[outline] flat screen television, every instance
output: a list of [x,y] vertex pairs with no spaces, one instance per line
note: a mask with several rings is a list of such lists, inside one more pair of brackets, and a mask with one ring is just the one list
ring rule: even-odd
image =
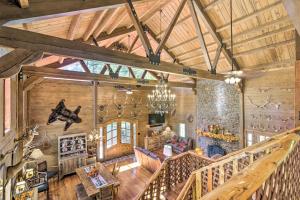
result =
[[148,124],[151,125],[161,124],[165,123],[165,115],[157,114],[149,114],[148,117]]

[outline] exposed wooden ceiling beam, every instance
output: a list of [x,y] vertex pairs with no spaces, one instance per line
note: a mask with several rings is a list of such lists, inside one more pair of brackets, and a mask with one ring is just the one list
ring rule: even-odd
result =
[[139,35],[136,35],[133,41],[132,42],[132,43],[129,48],[127,52],[127,53],[131,53],[131,52],[135,45],[139,37],[137,36]]
[[[130,33],[136,30],[134,29],[136,28],[132,27],[129,29],[128,29],[125,27],[121,27],[116,29],[110,34],[105,33],[107,32],[103,32],[96,38],[95,38],[97,42],[100,42],[104,40],[111,39],[111,38],[126,34]],[[92,39],[90,39],[86,42],[90,44],[93,42]]]
[[[79,14],[74,16],[73,16],[71,21],[69,29],[67,35],[67,39],[72,40],[74,40],[76,34],[79,28],[81,19],[81,15]],[[64,59],[64,57],[60,57],[59,62],[62,63]]]
[[110,66],[107,64],[105,64],[102,69],[100,73],[100,74],[104,75],[106,71],[107,71]]
[[204,59],[207,66],[208,70],[212,70],[212,65],[210,57],[203,34],[201,28],[199,20],[197,16],[196,10],[195,6],[193,2],[194,2],[193,0],[189,0],[188,3],[189,8],[194,24],[195,28],[198,38],[201,48],[203,56],[204,54]]
[[295,59],[289,59],[285,60],[279,61],[268,63],[262,64],[250,66],[248,66],[245,68],[243,68],[243,71],[247,72],[248,71],[268,71],[276,69],[282,69],[287,67],[288,66],[294,66],[294,65],[296,61]]
[[[113,83],[117,83],[129,85],[144,85],[155,86],[158,82],[155,80],[140,81],[135,79],[123,77],[119,77],[118,79],[112,79],[110,76],[92,73],[80,72],[71,71],[55,69],[43,67],[37,68],[39,67],[28,66],[24,66],[22,69],[24,74],[29,75],[41,77],[46,77],[66,79],[82,80],[91,81],[95,81]],[[194,84],[189,83],[177,82],[170,82],[168,83],[170,87],[182,87],[193,88]]]
[[129,72],[134,80],[135,78],[136,80],[136,77],[131,67],[128,67]]
[[285,8],[293,23],[296,28],[297,31],[300,36],[300,12],[299,14],[300,6],[300,1],[298,0],[283,0],[283,3]]
[[25,92],[30,90],[36,85],[42,82],[45,79],[42,77],[33,76],[31,77],[26,79],[23,85],[23,91]]
[[18,48],[1,57],[0,58],[0,78],[6,78],[16,74],[19,72],[23,64],[33,63],[34,62],[42,57],[42,53],[38,51],[27,50],[25,49]]
[[[143,13],[142,14],[139,19],[139,21],[145,24],[151,19],[153,19],[151,18],[156,15],[154,14],[159,11],[168,3],[170,2],[167,0],[162,0],[164,1],[158,0],[160,1],[153,2],[153,5]],[[130,28],[134,26],[135,25],[131,24],[126,28]]]
[[87,27],[86,31],[83,36],[83,41],[87,41],[98,26],[99,24],[103,19],[108,10],[103,10],[105,11],[100,11],[96,12],[92,20],[88,26],[88,29]]
[[161,51],[163,48],[163,47],[168,39],[178,19],[185,5],[187,0],[181,0],[181,1],[178,8],[177,9],[164,35],[159,43],[159,44],[155,52],[156,55],[161,53]]
[[[30,8],[26,9],[22,9],[17,6],[12,5],[9,1],[3,1],[0,1],[0,24],[16,24],[29,23],[34,21],[65,16],[69,16],[78,14],[82,13],[93,12],[124,6],[126,2],[123,0],[109,0],[105,1],[93,0],[86,1],[78,0],[54,0],[48,1],[30,0]],[[146,2],[146,0],[132,0],[133,3],[140,2]]]
[[[147,30],[147,31],[153,40],[158,44],[159,44],[159,40],[155,34],[151,29],[151,28],[146,25],[145,26]],[[169,50],[165,44],[162,46],[162,47],[169,56],[173,61],[173,62],[178,63],[174,54]]]
[[66,58],[62,63],[58,62],[51,63],[46,65],[40,66],[41,67],[53,68],[55,69],[64,67],[75,63],[81,61],[78,59]]
[[[282,5],[282,1],[280,0],[278,0],[273,3],[261,9],[257,10],[252,13],[233,20],[233,26],[237,25],[238,24],[249,20],[256,17],[269,10],[275,7],[275,6]],[[230,28],[230,22],[224,25],[217,28],[216,27],[216,32],[220,32],[225,30],[229,28]]]
[[144,31],[143,27],[139,19],[132,3],[131,0],[127,0],[128,4],[126,4],[126,8],[128,13],[135,28],[138,34],[144,48],[148,57],[149,56],[154,53],[153,52],[150,41],[149,40],[145,32]]
[[[238,33],[233,33],[234,38],[235,40],[239,40],[241,38],[245,37],[245,35],[248,35],[255,34],[255,33],[270,29],[273,29],[274,27],[278,27],[282,25],[283,24],[290,24],[290,18],[288,16],[284,16],[280,18],[266,23],[264,24],[258,25],[258,26],[242,32]],[[223,43],[230,43],[230,37],[223,39]]]
[[110,26],[107,31],[107,34],[111,34],[125,19],[128,19],[126,18],[128,14],[126,10],[127,9],[122,9],[122,10],[117,19],[111,24],[110,25]]
[[101,22],[102,23],[99,23],[97,28],[96,29],[93,34],[93,35],[96,39],[107,27],[108,26],[109,26],[111,21],[119,12],[122,8],[123,7],[117,7],[119,8],[108,10],[108,11],[103,18]]
[[[196,10],[197,15],[201,18],[202,21],[205,25],[208,31],[212,36],[218,44],[218,45],[222,45],[222,38],[219,33],[216,32],[216,28],[209,17],[208,16],[205,12],[200,2],[195,0],[192,2],[194,2]],[[231,62],[231,52],[226,49],[225,45],[223,45],[222,48],[222,52],[229,64],[230,63],[232,62],[236,69],[237,70],[241,69],[240,68],[238,64],[234,58]]]
[[86,63],[82,60],[79,61],[84,71],[88,73],[91,73]]
[[260,52],[264,50],[273,49],[283,45],[285,46],[288,45],[295,44],[295,39],[291,39],[291,40],[284,41],[276,43],[275,43],[268,45],[252,49],[241,52],[239,52],[235,53],[234,57],[237,58],[243,56],[249,55],[250,54],[254,54],[258,52]]
[[160,66],[150,64],[148,58],[143,57],[129,54],[118,51],[115,51],[78,42],[55,37],[33,32],[17,29],[6,27],[0,27],[0,44],[6,46],[16,48],[24,48],[35,51],[41,51],[59,55],[83,59],[89,59],[99,61],[114,63],[132,66],[135,66],[139,68],[146,69],[150,71],[154,71],[179,75],[196,78],[214,79],[219,80],[224,80],[224,76],[219,74],[215,75],[212,75],[208,72],[204,70],[198,70],[196,69],[190,73],[191,71],[184,66],[172,63],[164,62],[160,62]]
[[[185,15],[187,16],[183,17],[179,20],[177,22],[174,26],[175,27],[187,21],[187,20],[191,19],[191,15]],[[165,29],[163,30],[157,34],[157,37],[161,37],[162,33],[163,35],[167,29]]]
[[[278,34],[279,33],[285,32],[293,30],[295,30],[295,27],[292,25],[288,25],[281,28],[277,29],[273,31],[267,32],[260,35],[255,35],[257,36],[253,37],[238,41],[239,42],[234,42],[234,48],[240,47],[246,45],[248,43],[263,39],[270,37],[271,37]],[[231,49],[231,46],[229,45],[228,44],[227,49]]]

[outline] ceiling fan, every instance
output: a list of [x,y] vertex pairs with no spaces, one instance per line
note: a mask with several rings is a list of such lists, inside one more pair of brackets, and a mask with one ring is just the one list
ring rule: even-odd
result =
[[133,94],[134,91],[139,91],[137,90],[132,89],[132,87],[130,86],[126,87],[121,85],[116,85],[115,87],[118,91],[123,92],[124,92],[129,95]]

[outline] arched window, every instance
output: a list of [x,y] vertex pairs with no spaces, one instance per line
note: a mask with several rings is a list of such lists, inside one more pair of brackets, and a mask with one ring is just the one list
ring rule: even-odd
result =
[[130,144],[131,142],[131,124],[128,122],[122,121],[121,124],[121,143],[126,144]]
[[107,128],[107,148],[109,148],[117,144],[117,122],[113,122],[113,123],[107,125],[106,130]]

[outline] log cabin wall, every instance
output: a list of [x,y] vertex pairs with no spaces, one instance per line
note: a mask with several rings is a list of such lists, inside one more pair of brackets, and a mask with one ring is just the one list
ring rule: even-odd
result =
[[[93,120],[93,85],[85,85],[73,82],[69,84],[63,81],[46,80],[36,86],[28,93],[29,99],[28,108],[30,125],[38,124],[40,126],[39,131],[40,135],[37,139],[37,143],[41,144],[50,142],[50,147],[41,148],[46,156],[50,166],[57,167],[57,137],[64,134],[83,133],[88,133],[94,129]],[[144,90],[134,91],[126,101],[126,92],[118,92],[115,88],[104,86],[100,86],[97,91],[98,95],[97,104],[105,106],[105,111],[98,112],[98,116],[103,117],[103,122],[100,122],[98,117],[97,129],[105,123],[114,119],[118,119],[118,113],[113,103],[120,104],[130,104],[137,103],[137,107],[135,110],[131,104],[125,108],[121,118],[126,119],[135,120],[132,116],[135,111],[137,112],[138,130],[137,128],[138,137],[138,146],[144,146],[144,137],[148,131],[148,110],[146,106],[146,98],[147,94],[151,90]],[[176,94],[178,98],[176,115],[167,119],[167,123],[170,122],[171,126],[177,128],[176,124],[180,122],[186,123],[188,135],[193,134],[195,129],[195,123],[187,123],[187,115],[192,114],[195,118],[195,96],[191,89],[172,89]],[[83,106],[79,114],[83,121],[79,124],[74,124],[64,133],[64,123],[57,121],[50,125],[46,125],[51,109],[54,108],[61,99],[65,99],[65,104],[68,109],[73,110],[79,105]],[[128,146],[124,145],[118,145],[109,153],[105,152],[108,159],[120,156],[124,152],[128,152]]]
[[283,132],[294,127],[294,109],[295,87],[295,79],[294,68],[293,68],[265,73],[261,73],[261,75],[255,78],[245,80],[245,91],[244,95],[245,103],[245,123],[246,135],[249,132],[254,134],[253,143],[259,142],[259,135],[266,136],[270,136],[270,135]]
[[186,136],[195,139],[196,119],[197,115],[196,108],[197,101],[196,103],[197,96],[193,90],[191,89],[176,88],[171,90],[176,93],[176,111],[174,115],[171,114],[169,118],[168,119],[168,123],[171,127],[176,133],[179,133],[179,123],[184,123],[186,127]]

